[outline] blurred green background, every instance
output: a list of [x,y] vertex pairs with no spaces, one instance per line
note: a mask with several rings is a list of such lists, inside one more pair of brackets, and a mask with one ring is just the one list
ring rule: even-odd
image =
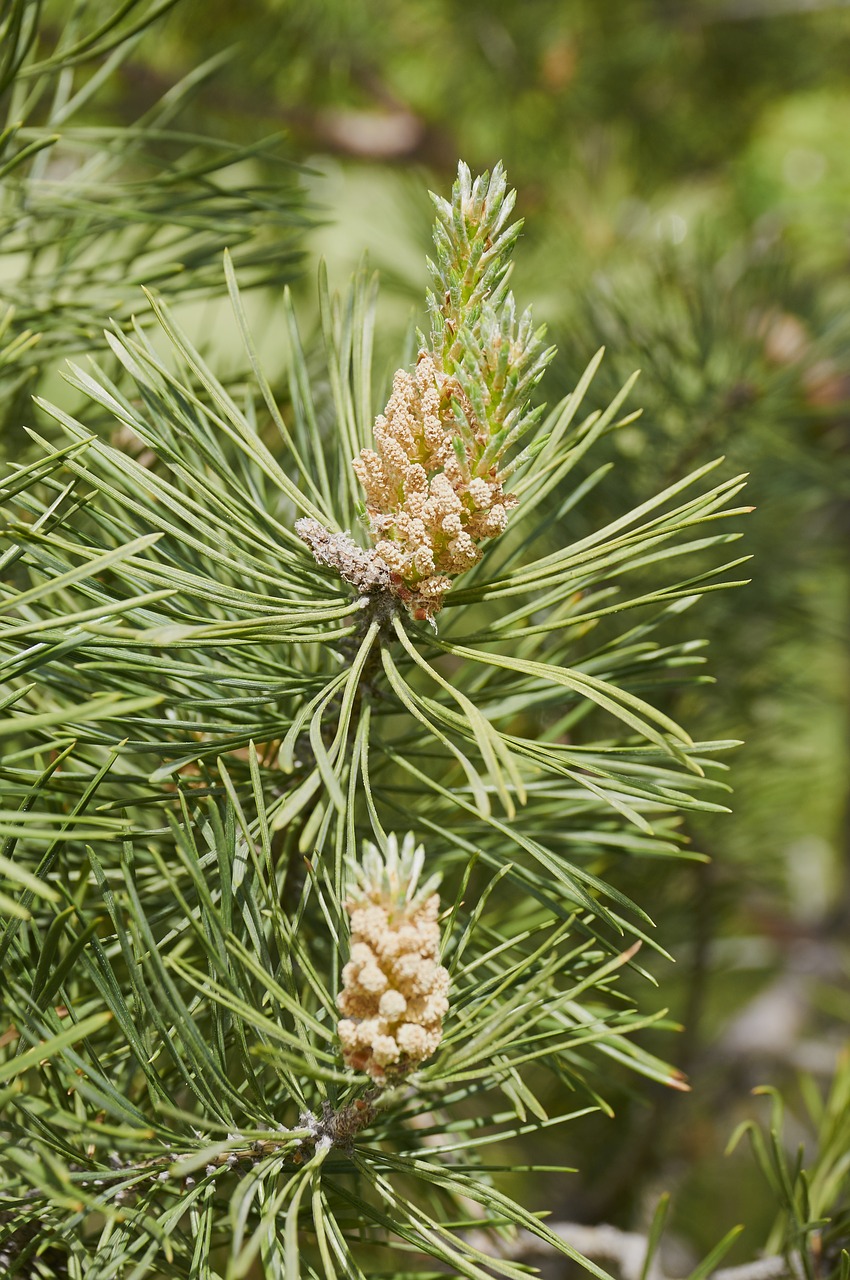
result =
[[[681,634],[709,638],[701,680],[669,689],[676,712],[697,736],[745,740],[730,757],[733,815],[696,823],[688,835],[712,863],[598,868],[651,910],[677,966],[657,964],[660,996],[686,1030],[651,1043],[688,1072],[694,1091],[684,1096],[620,1081],[609,1091],[617,1117],[574,1124],[558,1149],[583,1172],[526,1192],[560,1217],[644,1228],[659,1191],[673,1191],[672,1233],[683,1257],[668,1264],[676,1275],[738,1220],[748,1225],[729,1261],[751,1256],[763,1241],[774,1208],[747,1154],[722,1155],[736,1121],[760,1111],[749,1090],[764,1081],[790,1088],[801,1069],[826,1082],[847,1032],[850,904],[850,653],[847,632],[850,579],[850,328],[850,6],[807,0],[362,0],[180,0],[84,109],[86,124],[132,123],[206,60],[232,53],[180,101],[178,127],[245,146],[282,129],[276,155],[304,167],[286,170],[260,155],[228,172],[229,185],[293,183],[303,191],[303,250],[252,294],[251,308],[271,375],[283,367],[279,282],[292,274],[302,314],[315,314],[315,259],[323,254],[338,288],[366,251],[382,278],[380,356],[389,371],[422,305],[431,219],[427,188],[447,194],[459,157],[477,171],[504,160],[526,224],[513,285],[546,324],[560,351],[543,386],[549,404],[564,395],[600,344],[609,350],[595,392],[602,403],[635,367],[644,370],[632,402],[645,410],[642,420],[604,442],[589,465],[616,462],[609,478],[553,538],[568,540],[722,453],[726,474],[748,470],[754,512],[743,529],[751,586],[713,597],[681,618]],[[226,303],[213,292],[180,305],[215,369],[240,374]],[[47,360],[36,371],[55,398],[64,394]]]

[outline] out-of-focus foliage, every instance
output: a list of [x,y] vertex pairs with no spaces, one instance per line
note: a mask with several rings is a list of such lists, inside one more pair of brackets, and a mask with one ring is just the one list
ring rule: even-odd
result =
[[29,0],[5,0],[0,18],[0,301],[5,337],[13,343],[0,354],[0,429],[13,456],[24,446],[17,428],[41,376],[56,371],[63,358],[99,347],[106,322],[126,320],[139,306],[142,286],[187,303],[222,295],[221,254],[229,247],[248,286],[281,286],[295,277],[300,265],[299,241],[305,224],[298,178],[277,137],[236,143],[186,126],[188,103],[221,64],[221,56],[194,67],[176,83],[163,82],[141,102],[134,101],[132,69],[145,34],[153,41],[174,1],[133,0],[118,7],[106,2],[51,6]]
[[[339,0],[302,4],[284,0],[247,0],[236,8],[222,0],[188,0],[175,15],[183,57],[216,53],[227,40],[240,40],[243,54],[231,80],[237,110],[288,114],[297,131],[318,130],[318,144],[368,154],[418,154],[429,160],[453,157],[460,142],[477,164],[501,154],[521,184],[548,195],[573,157],[595,144],[619,146],[638,191],[651,192],[661,183],[685,174],[703,175],[739,153],[776,99],[824,87],[846,93],[845,65],[850,51],[850,24],[838,5],[821,12],[780,12],[791,6],[746,0],[674,0],[662,6],[649,0],[623,0],[615,6],[590,0],[534,0],[520,6],[505,0],[410,0],[403,4],[371,0],[355,5]],[[350,110],[383,116],[386,129],[381,135],[374,120],[351,120],[318,114]],[[411,113],[407,131],[388,128],[393,111]]]

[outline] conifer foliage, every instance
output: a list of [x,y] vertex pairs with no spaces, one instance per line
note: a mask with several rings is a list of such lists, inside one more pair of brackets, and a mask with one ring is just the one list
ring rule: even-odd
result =
[[[3,758],[0,1082],[0,1248],[12,1275],[114,1278],[411,1275],[439,1270],[474,1278],[525,1274],[498,1244],[521,1229],[570,1258],[576,1253],[538,1213],[507,1195],[489,1147],[520,1161],[524,1137],[602,1108],[606,1060],[677,1089],[682,1077],[641,1045],[639,1030],[664,1018],[652,995],[638,1008],[618,988],[624,966],[640,975],[639,946],[661,948],[645,910],[596,873],[621,857],[672,857],[683,851],[677,824],[682,811],[723,807],[717,743],[697,743],[658,706],[666,682],[687,675],[692,650],[665,644],[664,622],[728,580],[721,555],[741,478],[708,485],[709,464],[577,541],[570,538],[570,512],[605,475],[584,466],[595,440],[634,419],[626,385],[602,413],[581,408],[600,356],[551,411],[529,403],[549,355],[527,312],[519,316],[506,282],[519,228],[502,168],[474,179],[461,164],[450,202],[438,198],[429,335],[389,389],[372,372],[376,282],[363,270],[340,298],[319,278],[324,373],[317,377],[288,296],[279,313],[290,356],[285,400],[273,390],[259,361],[231,260],[224,268],[250,371],[243,385],[225,385],[156,293],[149,321],[109,329],[110,363],[69,364],[67,377],[84,407],[76,415],[44,399],[33,461],[10,467],[3,481]],[[551,1109],[568,1084],[575,1105]]]
[[132,121],[93,123],[144,38],[174,7],[176,0],[125,0],[120,4],[52,4],[47,0],[5,0],[0,6],[0,235],[4,265],[0,281],[0,455],[20,453],[19,430],[29,396],[67,354],[86,355],[102,346],[102,330],[109,317],[126,321],[137,307],[144,284],[181,301],[213,298],[222,292],[221,253],[229,247],[247,285],[283,284],[299,273],[299,233],[305,222],[294,167],[280,153],[279,138],[263,139],[245,147],[185,127],[186,107],[223,60],[220,56],[197,68]]

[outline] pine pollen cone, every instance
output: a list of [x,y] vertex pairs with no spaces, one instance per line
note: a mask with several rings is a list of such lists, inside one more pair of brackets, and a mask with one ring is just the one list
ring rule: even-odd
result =
[[475,419],[470,406],[465,402],[466,431],[460,432],[453,401],[466,401],[454,379],[445,377],[430,352],[421,351],[414,372],[397,370],[385,412],[377,418],[374,430],[376,450],[364,449],[352,465],[366,493],[366,503],[376,558],[388,567],[395,592],[415,617],[428,618],[438,612],[454,578],[473,566],[481,557],[480,543],[503,532],[516,497],[503,491],[494,466],[483,476],[476,472],[488,440],[488,433]]
[[449,974],[437,960],[440,938],[438,919],[440,903],[437,893],[402,904],[385,894],[383,901],[360,895],[345,902],[351,921],[352,940],[350,958],[343,970],[343,989],[336,1002],[343,1017],[337,1026],[346,1065],[370,1075],[378,1084],[403,1074],[434,1054],[441,1041],[443,1019],[448,1010]]

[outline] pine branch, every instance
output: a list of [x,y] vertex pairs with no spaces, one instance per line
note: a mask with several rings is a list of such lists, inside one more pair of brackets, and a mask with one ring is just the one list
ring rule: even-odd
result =
[[[20,1243],[33,1231],[103,1280],[167,1261],[174,1277],[201,1275],[221,1249],[232,1272],[362,1274],[380,1247],[393,1262],[412,1251],[472,1280],[524,1274],[522,1265],[481,1250],[464,1234],[470,1201],[483,1210],[482,1228],[529,1233],[604,1280],[607,1273],[502,1190],[485,1148],[606,1108],[600,1066],[609,1062],[681,1091],[688,1083],[640,1042],[644,1029],[668,1027],[664,1009],[638,1007],[624,978],[645,979],[638,948],[662,949],[646,911],[601,875],[600,858],[679,856],[679,813],[723,808],[715,758],[729,743],[697,744],[656,702],[695,660],[689,646],[664,642],[670,619],[719,584],[710,560],[729,538],[715,522],[737,515],[738,478],[706,487],[707,467],[562,549],[536,555],[532,544],[590,491],[582,460],[599,437],[623,424],[624,389],[604,412],[579,416],[596,364],[545,421],[531,397],[546,358],[507,290],[511,200],[501,170],[474,183],[462,168],[451,205],[438,205],[437,268],[448,300],[431,304],[432,345],[377,419],[371,368],[374,285],[362,272],[341,300],[320,285],[327,392],[315,382],[288,302],[291,411],[281,409],[258,358],[231,261],[224,270],[251,373],[244,386],[225,386],[159,297],[150,297],[160,341],[140,322],[107,333],[110,362],[69,366],[79,411],[40,400],[58,442],[34,433],[40,459],[8,469],[0,667],[11,688],[3,776],[9,797],[0,962],[9,969],[1,1187]],[[452,566],[437,632],[409,606],[426,595],[427,567],[388,562],[414,498],[413,467],[433,549]],[[374,441],[388,491],[366,490],[372,530],[357,542],[358,469]],[[547,1081],[581,1091],[581,1107],[549,1116]],[[417,897],[415,869],[444,879]],[[462,534],[475,549],[475,564],[461,565]],[[518,500],[500,502],[503,471]]]

